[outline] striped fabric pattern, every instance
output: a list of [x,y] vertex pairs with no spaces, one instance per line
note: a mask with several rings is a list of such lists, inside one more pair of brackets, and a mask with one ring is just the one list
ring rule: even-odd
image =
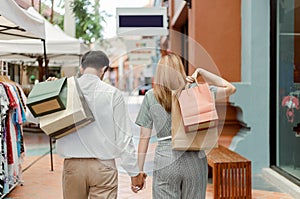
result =
[[[152,194],[154,199],[203,199],[205,198],[208,175],[208,169],[206,156],[204,151],[192,152],[176,151],[172,149],[171,139],[168,139],[159,141],[155,151],[154,162]],[[146,94],[143,101],[138,115],[136,119],[136,123],[137,125],[152,129],[154,126],[157,133],[157,138],[164,138],[171,135],[171,114],[166,112],[162,106],[157,101],[154,95],[153,90],[149,90]]]

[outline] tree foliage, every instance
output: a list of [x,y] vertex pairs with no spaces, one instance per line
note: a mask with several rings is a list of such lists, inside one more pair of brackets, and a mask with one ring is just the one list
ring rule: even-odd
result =
[[[36,8],[37,11],[40,11],[40,14],[47,20],[54,25],[58,25],[63,31],[64,27],[64,16],[59,13],[54,11],[53,21],[51,22],[50,18],[52,17],[48,15],[49,11],[48,13],[49,8],[49,4],[45,4],[44,2],[41,2],[41,8],[39,9]],[[63,8],[63,0],[60,0],[59,7],[62,8]],[[55,0],[57,1],[59,0]],[[32,5],[34,5],[33,3]]]
[[86,43],[91,43],[97,40],[101,40],[103,37],[102,33],[103,29],[101,22],[105,21],[104,17],[100,14],[105,14],[104,12],[100,12],[99,7],[100,9],[100,0],[96,0],[92,1],[88,0],[74,0],[74,1],[71,5],[73,12],[75,16],[76,30],[76,38],[81,38]]

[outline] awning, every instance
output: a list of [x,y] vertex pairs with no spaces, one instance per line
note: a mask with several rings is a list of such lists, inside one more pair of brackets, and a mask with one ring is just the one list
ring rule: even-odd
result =
[[45,26],[44,21],[39,19],[28,13],[23,9],[19,6],[18,6],[14,0],[0,0],[0,39],[3,40],[20,38],[24,38],[45,39]]

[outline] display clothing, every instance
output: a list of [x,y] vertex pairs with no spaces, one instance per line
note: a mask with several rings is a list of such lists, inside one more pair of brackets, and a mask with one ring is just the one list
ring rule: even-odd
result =
[[[25,150],[23,139],[23,133],[21,125],[26,121],[25,112],[24,101],[26,98],[20,85],[1,76],[0,83],[0,147],[1,151],[0,158],[0,197],[2,197],[8,193],[17,184],[22,182],[22,170],[21,165]],[[1,81],[4,79],[6,81]]]

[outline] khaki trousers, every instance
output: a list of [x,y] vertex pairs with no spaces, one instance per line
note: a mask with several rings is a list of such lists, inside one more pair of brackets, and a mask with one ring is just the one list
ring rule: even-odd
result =
[[62,178],[63,194],[64,199],[113,199],[117,198],[118,178],[118,173],[115,164],[115,160],[101,160],[94,158],[70,158],[64,160],[63,174]]

